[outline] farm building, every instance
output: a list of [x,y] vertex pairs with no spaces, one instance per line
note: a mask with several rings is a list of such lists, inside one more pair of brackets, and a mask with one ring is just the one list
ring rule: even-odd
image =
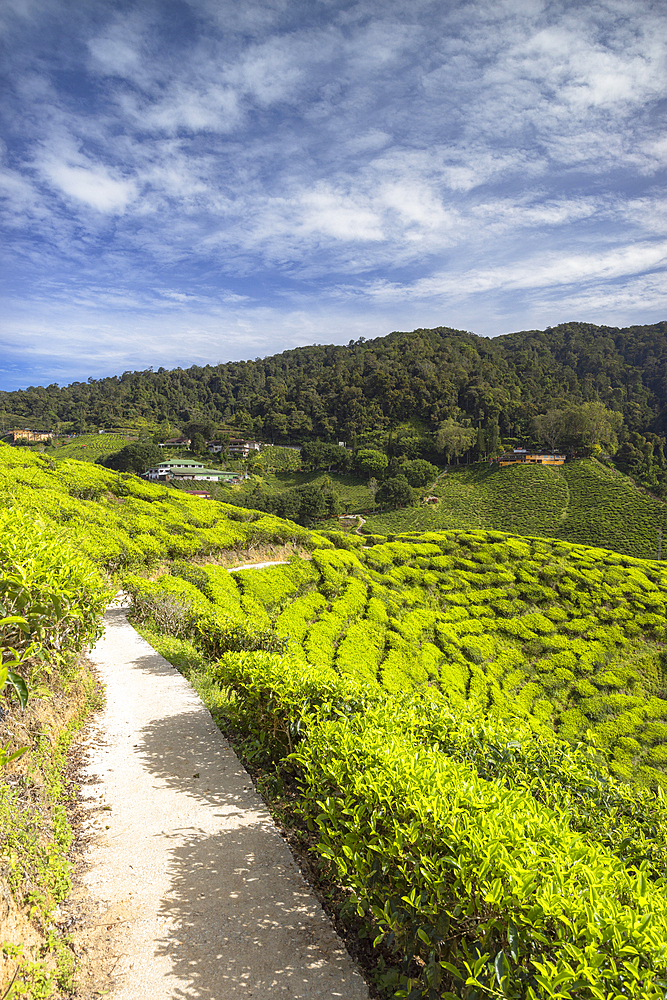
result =
[[239,456],[244,459],[247,459],[252,450],[258,452],[261,450],[261,444],[253,440],[246,440],[238,438],[231,438],[228,450],[231,455]]
[[501,467],[517,464],[537,464],[555,466],[563,465],[565,461],[565,455],[548,452],[536,451],[530,451],[526,449],[515,449],[514,451],[501,454],[496,460]]
[[231,483],[238,482],[239,478],[238,473],[210,469],[206,468],[203,462],[192,459],[175,459],[164,461],[155,467],[146,470],[144,477],[150,480],[164,481],[203,480],[217,482],[226,482]]
[[51,439],[51,432],[39,431],[28,429],[14,429],[8,436],[11,441],[15,443],[20,442],[45,442]]

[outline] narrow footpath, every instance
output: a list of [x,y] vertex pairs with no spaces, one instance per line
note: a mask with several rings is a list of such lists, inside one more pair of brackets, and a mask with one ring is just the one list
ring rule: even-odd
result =
[[206,1000],[343,998],[347,1000],[368,1000],[368,989],[300,872],[245,771],[193,689],[174,667],[152,649],[127,622],[125,607],[112,607],[106,615],[106,633],[90,655],[106,686],[106,707],[97,719],[87,744],[88,756],[82,788],[90,840],[82,882],[100,918],[97,923],[117,954],[110,972],[111,1000],[162,1000],[191,997]]

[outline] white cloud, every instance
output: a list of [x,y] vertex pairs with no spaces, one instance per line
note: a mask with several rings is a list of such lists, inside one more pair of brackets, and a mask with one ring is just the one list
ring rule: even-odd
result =
[[298,303],[304,330],[318,327],[322,300],[389,322],[402,309],[406,327],[433,321],[486,329],[514,303],[517,315],[534,316],[551,302],[595,303],[596,288],[604,288],[621,313],[633,299],[641,316],[650,268],[660,268],[667,220],[659,173],[667,163],[667,146],[656,123],[667,89],[667,12],[647,0],[599,0],[593,5],[522,0],[472,0],[450,5],[394,0],[312,3],[193,0],[175,7],[130,2],[122,7],[50,0],[11,4],[3,26],[9,37],[7,69],[15,85],[4,107],[7,151],[1,176],[9,238],[5,272],[37,310],[51,302],[77,301],[79,310],[102,309],[105,316],[154,311],[180,331],[183,310],[230,318],[239,338],[262,316],[284,331],[281,318]]
[[628,278],[658,268],[663,276],[667,267],[667,241],[654,244],[634,245],[596,253],[582,254],[561,253],[548,254],[490,268],[466,269],[435,273],[408,284],[401,284],[384,280],[353,286],[341,286],[339,290],[342,295],[369,295],[383,302],[407,300],[418,300],[435,297],[445,302],[452,298],[469,297],[477,293],[500,292],[537,289],[555,289],[569,285],[582,285],[595,281],[599,283]]
[[93,163],[82,165],[53,157],[46,157],[41,164],[41,173],[50,183],[64,194],[102,213],[122,212],[137,195],[137,184],[133,181],[112,176],[112,172],[103,165]]

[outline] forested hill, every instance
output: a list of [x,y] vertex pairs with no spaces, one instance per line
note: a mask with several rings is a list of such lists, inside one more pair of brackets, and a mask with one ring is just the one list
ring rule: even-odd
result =
[[620,329],[573,322],[541,331],[523,331],[492,339],[446,328],[392,334],[375,340],[350,342],[347,346],[318,345],[296,349],[262,359],[183,369],[134,372],[59,388],[55,385],[0,393],[0,412],[49,429],[63,422],[104,427],[140,417],[175,423],[202,418],[237,428],[239,432],[281,440],[291,437],[345,438],[389,427],[415,417],[432,431],[446,418],[469,418],[476,425],[497,417],[502,436],[521,437],[529,434],[533,416],[554,407],[598,399],[622,413],[629,431],[664,431],[667,421],[667,321],[652,325]]

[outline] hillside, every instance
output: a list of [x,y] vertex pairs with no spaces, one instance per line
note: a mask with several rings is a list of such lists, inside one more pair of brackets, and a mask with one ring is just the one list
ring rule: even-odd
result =
[[261,780],[263,791],[300,846],[310,844],[312,866],[318,857],[327,896],[345,899],[341,912],[354,915],[360,933],[382,947],[375,979],[382,996],[454,1000],[466,981],[484,995],[501,995],[522,1000],[550,997],[611,1000],[626,994],[618,955],[633,963],[637,997],[658,999],[667,965],[666,801],[635,785],[666,786],[667,709],[664,662],[667,577],[662,565],[556,542],[478,531],[424,534],[370,546],[313,550],[312,560],[231,575],[215,567],[178,564],[155,581],[125,577],[146,636],[195,680]]
[[204,557],[218,553],[255,548],[263,544],[309,543],[311,533],[295,524],[252,511],[221,504],[205,504],[186,493],[149,483],[131,474],[116,473],[99,466],[72,460],[55,463],[47,457],[21,449],[0,446],[0,508],[11,507],[53,529],[106,571],[113,573],[124,567],[150,564],[163,559]]
[[548,726],[570,739],[580,739],[590,730],[596,743],[612,753],[612,769],[621,776],[667,787],[663,763],[667,732],[667,685],[661,653],[666,639],[667,569],[658,564],[625,558],[600,549],[479,531],[402,536],[394,542],[347,550],[315,549],[311,560],[230,576],[216,567],[189,568],[181,565],[152,583],[136,577],[126,579],[141,618],[154,618],[163,631],[177,621],[177,634],[198,634],[207,652],[222,653],[216,644],[221,619],[241,625],[249,615],[255,628],[276,632],[271,644],[279,650],[283,639],[294,660],[397,694],[429,685],[436,687],[453,706],[472,700],[486,711],[524,718],[539,730]]
[[377,433],[406,421],[416,421],[424,431],[433,431],[446,418],[468,419],[475,428],[497,418],[502,436],[518,440],[530,435],[533,416],[556,406],[599,399],[609,408],[621,411],[630,431],[661,430],[666,399],[663,375],[667,358],[667,323],[619,329],[572,322],[544,331],[526,331],[492,339],[442,327],[353,342],[346,346],[322,345],[300,348],[263,359],[164,371],[126,372],[122,375],[63,387],[52,386],[0,393],[0,413],[6,419],[51,427],[63,423],[112,427],[141,419],[156,423],[207,419],[271,441],[311,438],[352,440]]
[[133,438],[123,434],[113,433],[106,433],[101,435],[97,434],[81,434],[70,440],[62,440],[55,444],[44,448],[43,454],[58,460],[71,459],[88,462],[96,462],[99,458],[108,456],[120,450]]
[[[667,745],[667,570],[663,564],[569,542],[479,529],[406,534],[391,541],[332,533],[328,537],[260,512],[207,501],[86,463],[53,460],[21,449],[0,448],[4,620],[0,620],[0,649],[16,675],[4,693],[2,735],[10,751],[25,716],[17,695],[23,683],[37,705],[48,691],[77,691],[77,653],[98,634],[108,586],[122,584],[134,597],[134,614],[155,643],[196,680],[218,719],[261,780],[263,791],[323,880],[324,891],[375,957],[375,983],[382,997],[434,1000],[501,994],[511,1000],[662,998],[667,966]],[[19,990],[35,1000],[72,981],[73,960],[54,921],[55,906],[69,892],[69,843],[60,771],[65,752],[37,732],[21,773],[7,769],[0,780],[0,871],[8,899],[41,928],[36,943],[17,961]],[[279,548],[286,565],[228,573],[228,562]],[[545,479],[545,523],[563,516],[563,483]],[[593,488],[580,470],[566,489],[584,495]],[[43,809],[43,774],[49,774],[49,809]],[[17,831],[40,830],[37,856],[28,836]],[[19,955],[11,935],[5,934],[5,954]],[[491,481],[485,481],[487,510],[495,503]]]
[[667,531],[665,504],[634,485],[626,476],[593,460],[580,460],[555,468],[528,465],[503,468],[479,464],[470,467],[450,468],[429,492],[439,498],[438,506],[419,506],[367,516],[365,531],[381,535],[410,531],[420,532],[457,528],[487,528],[531,536],[538,535],[588,545],[600,546],[640,558],[658,558],[661,531]]

